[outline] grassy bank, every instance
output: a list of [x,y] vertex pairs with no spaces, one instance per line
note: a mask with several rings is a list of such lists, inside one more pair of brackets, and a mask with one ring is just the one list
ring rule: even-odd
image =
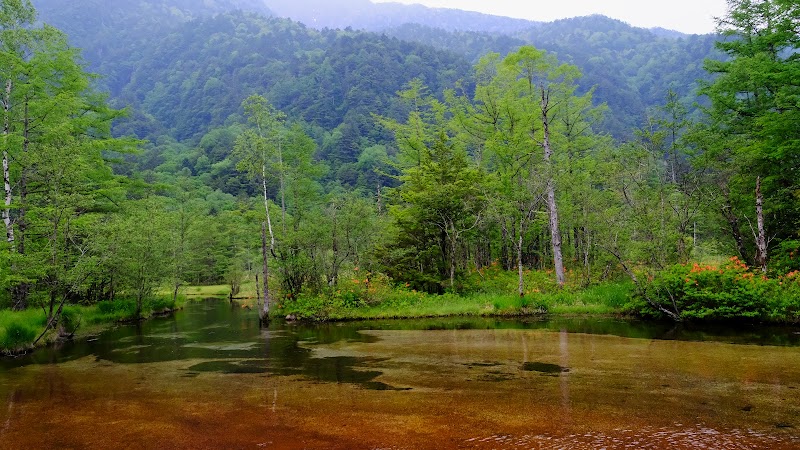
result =
[[[461,316],[513,316],[548,313],[555,314],[619,314],[631,300],[633,285],[626,281],[611,281],[585,288],[581,286],[577,276],[568,277],[567,285],[562,288],[557,285],[552,274],[544,271],[525,271],[525,297],[517,295],[517,273],[504,271],[494,266],[473,273],[460,281],[463,293],[429,294],[413,290],[409,286],[399,285],[380,275],[351,272],[342,277],[335,288],[329,288],[313,294],[304,293],[295,298],[273,290],[273,317],[293,315],[301,319],[316,320],[340,320]],[[188,287],[185,294],[192,296],[227,298],[230,292],[229,286]],[[256,306],[255,284],[251,282],[243,284],[237,298],[243,305]]]
[[[75,305],[65,306],[59,323],[56,329],[48,331],[37,345],[46,345],[59,338],[59,333],[70,334],[90,334],[98,331],[110,324],[134,320],[136,319],[136,302],[132,300],[118,300],[97,303],[91,306],[79,306]],[[35,340],[45,328],[47,320],[45,312],[40,309],[29,309],[18,312],[7,310],[0,311],[0,353],[7,354],[13,354],[23,352],[32,348]],[[142,316],[146,318],[180,308],[186,301],[185,297],[181,297],[175,303],[170,296],[144,300],[142,308]]]
[[376,287],[372,293],[365,295],[372,287],[362,288],[362,295],[346,286],[333,292],[310,296],[300,296],[297,300],[285,299],[279,302],[273,310],[275,316],[293,315],[299,318],[317,320],[339,320],[464,316],[516,316],[547,313],[556,314],[609,314],[620,313],[629,299],[632,286],[626,283],[609,283],[584,289],[576,288],[544,293],[540,292],[528,294],[524,297],[514,294],[479,292],[459,295],[455,294],[433,295],[397,287]]

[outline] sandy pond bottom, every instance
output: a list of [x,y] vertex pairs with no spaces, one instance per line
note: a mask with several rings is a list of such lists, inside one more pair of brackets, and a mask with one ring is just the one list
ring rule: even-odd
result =
[[425,449],[433,448],[620,449],[800,449],[800,347],[648,339],[544,329],[471,329],[407,330],[377,329],[339,333],[333,325],[324,329],[280,327],[261,331],[245,313],[233,311],[233,320],[220,329],[210,322],[200,324],[205,333],[202,338],[180,330],[191,325],[191,318],[166,319],[151,330],[119,330],[98,340],[113,339],[119,345],[87,344],[66,350],[72,356],[7,363],[0,370],[0,449],[128,448]]

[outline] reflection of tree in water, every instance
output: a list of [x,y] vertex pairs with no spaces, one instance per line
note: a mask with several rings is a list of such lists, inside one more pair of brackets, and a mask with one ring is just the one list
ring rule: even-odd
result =
[[[605,334],[633,338],[683,340],[701,340],[795,346],[800,344],[800,337],[792,328],[745,326],[734,327],[681,325],[631,321],[609,318],[529,318],[518,322],[491,318],[464,318],[288,325],[282,322],[274,322],[262,330],[255,312],[221,301],[209,300],[192,303],[174,316],[116,327],[92,338],[41,349],[21,358],[0,360],[0,371],[31,364],[58,364],[90,356],[98,360],[121,364],[132,364],[192,360],[204,361],[187,367],[185,376],[192,377],[208,371],[224,373],[258,373],[285,376],[301,376],[325,382],[352,383],[371,389],[386,389],[391,387],[373,380],[382,374],[375,370],[359,370],[358,367],[368,368],[381,360],[367,358],[341,357],[314,358],[308,346],[332,344],[338,342],[376,342],[377,338],[360,330],[542,329],[562,333],[561,367],[568,368],[569,354],[563,341],[568,333]],[[528,366],[525,370],[545,372],[541,367]]]

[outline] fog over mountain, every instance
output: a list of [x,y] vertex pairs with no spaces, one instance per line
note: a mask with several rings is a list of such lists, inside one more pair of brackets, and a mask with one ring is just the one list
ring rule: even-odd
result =
[[408,5],[397,3],[374,3],[368,0],[264,0],[264,2],[276,15],[293,19],[315,28],[344,28],[348,27],[373,31],[379,31],[411,23],[435,27],[447,30],[476,31],[506,33],[513,33],[539,24],[539,22],[490,15],[474,12],[441,8],[431,8],[416,4]]

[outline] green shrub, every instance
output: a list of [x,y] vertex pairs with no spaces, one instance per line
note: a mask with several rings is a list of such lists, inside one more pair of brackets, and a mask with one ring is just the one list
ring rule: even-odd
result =
[[160,297],[148,299],[144,302],[143,307],[143,313],[148,311],[157,312],[169,311],[175,309],[175,303],[171,296],[163,296],[165,297]]
[[770,271],[773,274],[779,276],[795,271],[800,270],[800,240],[788,240],[782,242],[771,254],[769,265]]
[[324,319],[327,315],[327,311],[332,301],[331,297],[323,296],[314,296],[301,294],[295,298],[284,299],[276,303],[271,310],[271,315],[280,317],[282,316],[293,315],[298,318],[305,319]]
[[681,264],[670,267],[654,278],[646,288],[646,292],[640,294],[629,306],[633,311],[646,316],[659,316],[664,315],[645,300],[647,299],[671,311],[676,311],[682,319],[722,320],[741,319],[752,319],[778,321],[797,321],[800,308],[800,276],[797,271],[775,278],[770,278],[760,273],[755,273],[737,258],[733,257],[722,266],[693,264]]
[[37,332],[35,328],[27,324],[14,321],[7,324],[0,332],[0,348],[6,351],[16,352],[30,347],[37,336]]

